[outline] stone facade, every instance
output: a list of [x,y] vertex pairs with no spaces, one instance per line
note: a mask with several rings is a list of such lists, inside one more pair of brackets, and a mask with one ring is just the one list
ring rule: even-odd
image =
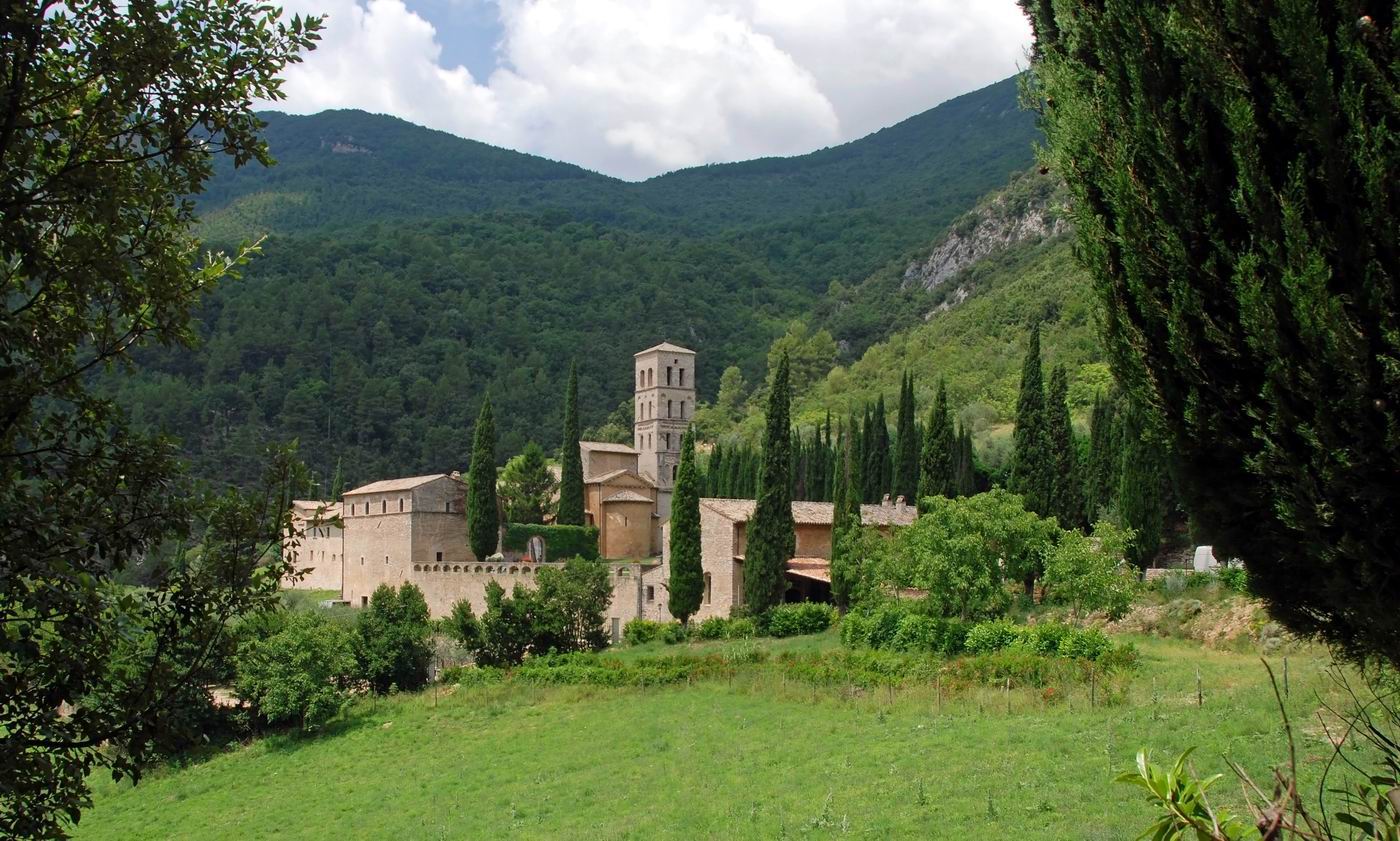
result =
[[302,536],[296,546],[288,546],[289,560],[300,575],[289,576],[282,582],[282,586],[291,589],[328,590],[341,590],[343,577],[343,529],[333,521],[340,516],[340,503],[336,501],[310,500],[294,500],[292,506],[292,529]]
[[[695,352],[668,342],[664,342],[634,355],[634,445],[639,454],[639,472],[656,482],[659,489],[668,500],[675,478],[683,435],[689,425],[696,403]],[[668,504],[662,517],[669,517]]]
[[355,606],[364,606],[375,589],[383,583],[396,587],[410,578],[413,567],[459,565],[475,561],[467,545],[465,510],[465,484],[456,476],[441,474],[372,483],[345,493],[343,507],[345,569],[341,596]]

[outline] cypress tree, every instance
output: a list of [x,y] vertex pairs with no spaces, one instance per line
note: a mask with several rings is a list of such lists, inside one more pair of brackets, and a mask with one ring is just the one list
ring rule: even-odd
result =
[[1146,567],[1160,550],[1168,511],[1166,484],[1167,460],[1162,446],[1154,440],[1143,410],[1129,405],[1124,413],[1120,426],[1121,447],[1117,501],[1118,514],[1123,525],[1134,530],[1136,535],[1128,554],[1130,560],[1140,567]]
[[1026,508],[1043,516],[1053,515],[1050,506],[1053,463],[1046,419],[1046,405],[1040,347],[1040,328],[1038,323],[1031,332],[1023,368],[1015,422],[1010,488],[1014,492],[1021,495]]
[[701,533],[699,503],[699,477],[695,460],[694,426],[690,426],[684,434],[679,465],[673,494],[669,533],[670,567],[668,609],[684,626],[700,607],[704,587],[701,557]]
[[921,441],[917,438],[912,374],[906,372],[901,381],[900,400],[898,411],[896,441],[897,453],[895,459],[892,493],[911,502],[915,501],[918,487],[919,460]]
[[709,497],[722,497],[718,483],[724,474],[725,466],[724,451],[720,443],[716,442],[707,466],[704,483],[705,495]]
[[893,467],[892,450],[884,397],[882,394],[877,400],[876,409],[876,444],[878,451],[879,482],[872,502],[880,502],[884,494],[891,492]]
[[1034,72],[1048,144],[1046,163],[1068,179],[1080,248],[1102,305],[1104,345],[1119,383],[1163,428],[1177,481],[1193,519],[1222,554],[1242,558],[1273,616],[1300,634],[1319,636],[1352,654],[1374,653],[1400,663],[1400,481],[1400,381],[1396,361],[1400,146],[1400,30],[1394,4],[1333,0],[1288,4],[1022,0],[1035,33]]
[[1074,438],[1067,399],[1068,386],[1067,373],[1063,365],[1058,365],[1052,370],[1047,397],[1047,433],[1052,459],[1050,510],[1064,529],[1082,528],[1084,524],[1083,480]]
[[955,472],[955,494],[963,497],[975,495],[977,490],[974,453],[971,433],[960,424],[957,436],[958,456]]
[[938,392],[925,429],[921,457],[919,497],[920,505],[925,497],[953,496],[953,457],[955,444],[953,424],[948,408],[945,384],[940,380]]
[[855,566],[859,560],[848,556],[843,538],[849,530],[860,526],[860,499],[852,492],[852,451],[848,440],[839,456],[834,497],[831,573],[832,596],[838,608],[844,611],[849,607],[858,576]]
[[779,361],[769,395],[764,442],[756,508],[749,526],[743,573],[745,608],[752,615],[759,615],[782,601],[787,588],[786,565],[795,552],[795,533],[789,489],[790,453],[789,421],[790,401],[788,354],[784,352]]
[[562,525],[583,525],[585,516],[584,507],[584,490],[580,446],[580,432],[577,401],[577,362],[571,362],[565,400],[563,440],[560,460],[561,472],[558,508],[556,522]]
[[1085,501],[1085,520],[1090,523],[1096,522],[1107,508],[1116,507],[1119,483],[1118,478],[1122,448],[1115,431],[1117,424],[1117,399],[1096,395],[1092,410],[1089,449],[1085,475],[1084,493]]
[[499,533],[499,514],[496,489],[495,441],[496,437],[490,400],[488,396],[483,402],[474,432],[471,463],[468,471],[467,497],[468,543],[477,560],[483,560],[497,552]]

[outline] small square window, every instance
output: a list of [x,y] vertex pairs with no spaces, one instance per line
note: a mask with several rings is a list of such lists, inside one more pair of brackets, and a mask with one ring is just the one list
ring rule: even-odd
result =
[[654,585],[646,585],[646,602],[653,602],[655,595]]
[[442,562],[443,554],[441,551],[435,553],[435,558],[436,562]]

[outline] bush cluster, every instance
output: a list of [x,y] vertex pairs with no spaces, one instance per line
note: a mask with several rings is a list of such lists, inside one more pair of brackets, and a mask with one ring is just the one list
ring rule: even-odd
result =
[[[1097,628],[1077,628],[1066,624],[1046,622],[1034,625],[1018,625],[1005,620],[970,623],[930,615],[922,602],[888,601],[865,606],[849,613],[842,623],[841,639],[847,647],[907,653],[933,654],[951,657],[963,654],[980,655],[1012,650],[1038,655],[1097,661],[1116,650],[1107,636]],[[1133,660],[1133,656],[1121,653],[1120,659]]]
[[961,653],[971,623],[930,615],[922,603],[903,601],[887,601],[864,607],[851,612],[843,620],[841,633],[843,643],[849,647],[888,650],[909,653],[941,654],[949,656]]
[[642,619],[631,619],[623,628],[623,638],[630,645],[640,645],[659,640],[666,644],[678,644],[693,638],[706,641],[748,639],[760,636],[787,637],[824,632],[837,622],[838,614],[833,606],[819,603],[794,603],[775,606],[756,619],[751,617],[711,617],[691,625],[688,629],[677,622],[668,623]]
[[766,635],[774,637],[786,637],[820,633],[828,629],[837,621],[838,615],[834,607],[828,604],[806,602],[800,603],[782,604],[775,606],[762,615],[760,624]]

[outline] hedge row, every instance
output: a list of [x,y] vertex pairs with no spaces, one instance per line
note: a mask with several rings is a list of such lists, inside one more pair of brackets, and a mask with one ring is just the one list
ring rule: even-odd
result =
[[676,644],[691,638],[703,640],[746,639],[758,636],[785,637],[820,633],[831,627],[838,620],[838,613],[831,605],[816,603],[794,603],[775,606],[757,619],[746,617],[725,618],[711,617],[693,625],[688,630],[677,622],[666,623],[642,619],[632,619],[624,626],[623,635],[626,642],[635,645],[647,644],[658,639],[667,644]]
[[[1114,651],[1114,645],[1103,632],[1095,628],[1081,628],[1050,622],[1033,625],[1018,625],[1002,620],[974,624],[926,615],[917,603],[892,601],[853,611],[847,615],[842,626],[842,641],[849,647],[913,653],[937,654],[950,657],[965,654],[988,654],[1005,650],[1025,651],[1034,654],[1097,661]],[[1133,659],[1124,653],[1123,658]]]
[[523,552],[527,550],[530,538],[537,536],[543,538],[546,548],[546,561],[559,561],[577,556],[589,560],[595,560],[599,558],[598,541],[599,531],[595,526],[547,525],[508,523],[502,541],[503,550]]

